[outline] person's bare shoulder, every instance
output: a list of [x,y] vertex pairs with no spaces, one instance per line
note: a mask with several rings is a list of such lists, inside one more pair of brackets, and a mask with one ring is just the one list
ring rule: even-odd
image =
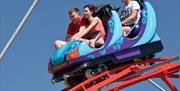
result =
[[99,17],[95,17],[94,21],[98,22],[102,22],[101,21]]

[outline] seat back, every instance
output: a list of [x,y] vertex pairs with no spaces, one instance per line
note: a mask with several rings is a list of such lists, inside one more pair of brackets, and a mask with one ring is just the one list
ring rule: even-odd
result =
[[156,32],[157,21],[156,20],[156,16],[153,6],[148,2],[144,2],[144,8],[147,9],[142,12],[143,17],[144,17],[146,18],[142,18],[141,22],[143,23],[147,23],[145,27],[145,30],[142,36],[141,37],[141,38],[134,46],[140,45],[148,42],[152,39]]
[[113,5],[107,4],[108,5],[104,5],[99,8],[95,14],[102,20],[105,30],[106,30],[105,43],[104,47],[106,47],[110,46],[116,42],[122,35],[123,34],[122,31],[122,27],[118,13],[117,14],[116,10]]

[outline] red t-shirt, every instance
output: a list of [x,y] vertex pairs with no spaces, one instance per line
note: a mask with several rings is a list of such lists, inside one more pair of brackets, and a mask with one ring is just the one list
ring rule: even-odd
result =
[[86,26],[86,19],[85,18],[81,16],[80,19],[81,20],[77,22],[77,24],[72,23],[72,22],[69,24],[67,34],[69,35],[73,35],[77,33],[78,31],[79,33],[79,28],[82,26]]

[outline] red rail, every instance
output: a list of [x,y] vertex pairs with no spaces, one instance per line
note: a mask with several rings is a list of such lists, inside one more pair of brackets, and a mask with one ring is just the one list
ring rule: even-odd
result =
[[[147,59],[143,61],[141,60],[131,63],[123,65],[109,71],[107,71],[89,79],[81,83],[70,89],[66,89],[66,91],[94,91],[103,87],[114,82],[118,82],[120,83],[107,89],[106,91],[116,91],[120,90],[140,82],[153,78],[161,78],[169,87],[172,91],[177,91],[177,89],[173,83],[171,82],[169,78],[180,78],[179,75],[175,74],[180,70],[180,62],[173,63],[169,63],[175,60],[179,60],[179,57],[162,57],[160,58],[155,58]],[[152,62],[157,62],[159,63],[152,66],[148,65],[148,64]],[[146,71],[150,71],[151,72],[146,72]],[[145,72],[147,73],[144,73]]]

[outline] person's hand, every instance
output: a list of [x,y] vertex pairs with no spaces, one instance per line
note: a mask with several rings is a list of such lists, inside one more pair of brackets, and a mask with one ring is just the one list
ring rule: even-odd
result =
[[77,33],[73,36],[72,40],[79,40],[79,38],[80,40],[79,33]]
[[74,36],[73,40],[79,40],[80,38],[78,36]]
[[124,20],[123,22],[122,20],[122,25],[126,25]]

